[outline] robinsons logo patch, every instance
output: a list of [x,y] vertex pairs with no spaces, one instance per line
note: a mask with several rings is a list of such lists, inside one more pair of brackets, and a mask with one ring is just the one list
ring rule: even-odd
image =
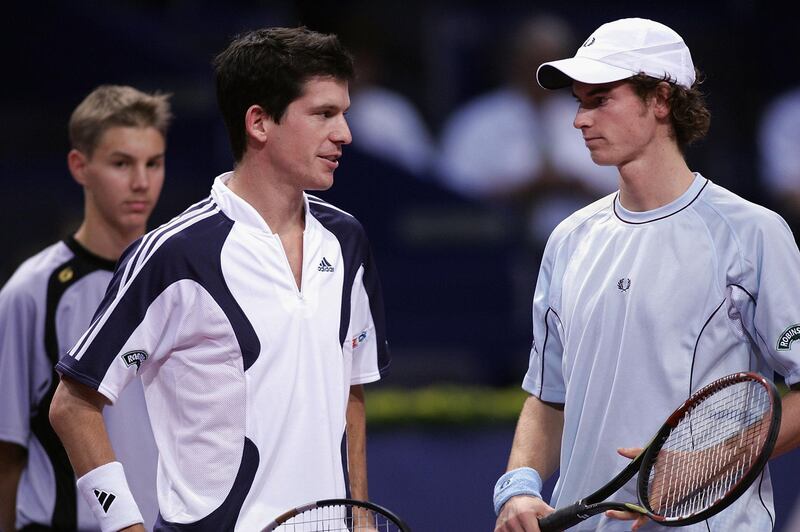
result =
[[142,362],[144,362],[148,356],[146,352],[141,350],[137,350],[128,352],[122,355],[122,358],[127,367],[135,365],[138,372]]
[[792,344],[795,340],[800,339],[800,324],[795,324],[786,329],[781,335],[778,341],[777,346],[777,350],[789,350]]

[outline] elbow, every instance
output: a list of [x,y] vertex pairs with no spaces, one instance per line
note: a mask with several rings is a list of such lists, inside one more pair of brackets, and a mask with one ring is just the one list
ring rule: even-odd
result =
[[69,404],[69,395],[65,391],[65,386],[62,380],[57,387],[51,402],[49,413],[49,420],[53,429],[59,437],[68,419],[68,414],[70,409]]

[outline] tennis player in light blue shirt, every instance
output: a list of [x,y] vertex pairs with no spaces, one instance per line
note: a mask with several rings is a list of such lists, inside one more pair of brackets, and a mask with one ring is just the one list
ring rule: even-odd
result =
[[[684,149],[707,132],[710,121],[688,47],[678,34],[660,23],[643,19],[621,19],[599,27],[572,58],[543,64],[536,73],[539,83],[547,89],[571,88],[578,102],[574,125],[580,131],[595,163],[618,168],[620,190],[571,215],[553,231],[544,254],[533,302],[533,346],[523,388],[530,394],[521,413],[506,474],[498,481],[494,496],[498,531],[538,531],[537,518],[585,497],[613,478],[651,437],[664,421],[691,393],[722,376],[738,371],[756,371],[770,378],[778,372],[791,387],[800,381],[800,268],[800,254],[787,224],[775,213],[738,197],[686,166]],[[768,467],[739,500],[719,514],[684,530],[721,531],[772,531],[775,515]],[[625,512],[611,512],[584,520],[572,530],[618,531],[660,529],[646,518]],[[784,453],[799,444],[800,394],[792,390],[783,398],[783,425],[774,454]],[[541,483],[559,468],[559,477],[550,506],[540,499]],[[635,478],[610,499],[637,502]]]

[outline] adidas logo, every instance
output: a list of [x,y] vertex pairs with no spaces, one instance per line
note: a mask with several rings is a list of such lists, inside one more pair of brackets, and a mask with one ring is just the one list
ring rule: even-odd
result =
[[116,498],[114,494],[95,489],[94,494],[98,500],[105,513],[107,513],[111,505]]
[[318,267],[318,271],[325,272],[332,272],[334,271],[334,267],[328,262],[326,258],[323,257]]

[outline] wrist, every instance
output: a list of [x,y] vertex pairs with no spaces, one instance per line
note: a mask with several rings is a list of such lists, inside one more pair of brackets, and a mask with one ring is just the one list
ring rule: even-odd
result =
[[111,462],[91,470],[77,480],[77,487],[88,504],[100,526],[102,532],[117,531],[136,524],[143,523],[143,519],[127,483],[122,465],[118,462]]
[[498,515],[503,505],[511,498],[518,495],[524,495],[534,497],[541,498],[542,481],[540,476],[535,469],[528,467],[522,467],[507,472],[499,478],[495,486],[493,499],[495,514]]

